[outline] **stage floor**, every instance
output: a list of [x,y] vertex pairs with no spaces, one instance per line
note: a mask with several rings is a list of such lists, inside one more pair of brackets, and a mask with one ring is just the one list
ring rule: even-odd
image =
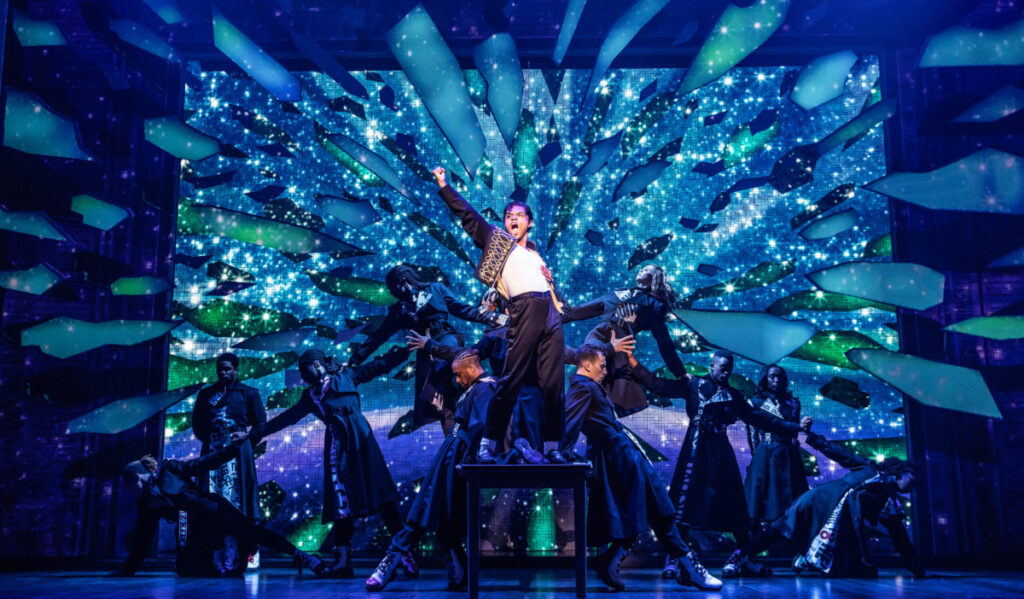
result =
[[[205,598],[292,598],[312,599],[370,595],[362,588],[362,580],[318,580],[307,574],[299,578],[292,570],[273,568],[246,575],[243,579],[179,579],[169,571],[144,571],[133,578],[108,578],[98,571],[61,571],[0,574],[0,596],[9,599],[17,597],[70,597],[74,599],[94,599],[120,597],[136,599]],[[934,598],[944,596],[998,598],[1021,597],[1024,586],[1024,572],[965,572],[941,571],[921,581],[903,577],[902,571],[884,570],[880,578],[872,580],[830,580],[781,574],[771,579],[750,579],[728,582],[721,592],[713,595],[724,597],[759,597],[785,599],[874,598]],[[482,573],[481,597],[499,598],[575,598],[571,571],[484,569]],[[660,579],[660,570],[629,570],[625,575],[628,589],[614,596],[624,599],[697,596],[702,593]],[[438,570],[426,570],[417,581],[397,579],[381,594],[399,597],[466,597],[465,593],[447,592],[445,573]],[[592,574],[588,580],[588,595],[596,597],[612,595]]]

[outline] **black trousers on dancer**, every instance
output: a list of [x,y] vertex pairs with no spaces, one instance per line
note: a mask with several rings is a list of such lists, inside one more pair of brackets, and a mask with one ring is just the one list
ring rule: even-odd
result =
[[508,345],[504,368],[495,397],[490,403],[485,438],[498,441],[504,438],[519,391],[525,380],[532,361],[536,355],[537,380],[543,401],[544,420],[542,432],[544,441],[560,441],[562,437],[564,416],[564,340],[561,315],[556,308],[549,293],[533,292],[512,297],[509,318],[509,326],[506,338]]

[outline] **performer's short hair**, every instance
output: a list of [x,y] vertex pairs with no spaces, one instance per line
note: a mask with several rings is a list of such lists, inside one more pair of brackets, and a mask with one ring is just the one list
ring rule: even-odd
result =
[[915,475],[915,469],[913,463],[894,457],[886,458],[878,464],[879,470],[898,477],[906,474]]
[[385,276],[385,284],[393,296],[398,299],[402,299],[405,294],[401,288],[404,283],[408,283],[415,289],[420,289],[426,287],[426,283],[419,278],[415,270],[410,265],[402,263],[392,268]]
[[724,359],[734,363],[735,355],[730,351],[722,349],[715,351],[712,356],[712,361],[720,359]]
[[519,200],[512,200],[506,204],[503,213],[503,218],[513,207],[521,207],[524,211],[527,217],[530,221],[532,226],[534,219],[532,211],[526,202]]
[[475,349],[469,348],[471,349],[464,349],[457,354],[453,359],[452,364],[468,360],[473,363],[480,367],[480,361],[479,352]]
[[233,353],[229,352],[225,352],[218,356],[215,363],[219,363],[222,361],[229,361],[236,370],[239,367],[240,361],[237,355]]
[[150,472],[145,467],[140,460],[135,460],[125,465],[121,472],[122,476],[125,480],[132,481]]
[[577,351],[578,363],[582,364],[584,362],[592,362],[598,359],[599,357],[604,355],[604,351],[600,347],[590,344],[584,343]]

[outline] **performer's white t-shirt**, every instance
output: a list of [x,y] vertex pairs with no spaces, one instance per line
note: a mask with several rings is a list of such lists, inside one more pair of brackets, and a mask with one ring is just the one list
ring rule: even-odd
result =
[[502,272],[501,277],[510,298],[526,293],[535,292],[549,292],[549,285],[541,270],[544,263],[538,253],[524,248],[517,244],[513,249],[505,263]]

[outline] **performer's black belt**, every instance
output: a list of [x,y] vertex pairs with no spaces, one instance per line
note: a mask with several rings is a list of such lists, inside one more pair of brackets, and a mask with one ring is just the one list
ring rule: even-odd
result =
[[530,298],[550,298],[550,292],[527,292],[515,296],[510,299],[511,302],[515,302],[518,300]]

